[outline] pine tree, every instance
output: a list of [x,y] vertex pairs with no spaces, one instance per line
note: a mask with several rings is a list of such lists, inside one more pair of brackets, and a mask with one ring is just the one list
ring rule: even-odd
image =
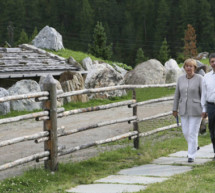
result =
[[160,48],[159,55],[158,54],[158,59],[164,66],[164,64],[168,59],[169,61],[170,56],[169,55],[170,52],[167,42],[165,37]]
[[188,24],[187,26],[187,30],[185,31],[184,44],[184,55],[185,59],[188,58],[197,56],[196,40],[196,36],[195,29],[191,26],[193,25]]
[[154,46],[153,44],[154,50],[154,56],[155,56],[159,53],[159,49],[162,44],[163,39],[166,37],[168,37],[167,34],[169,30],[170,12],[170,10],[169,5],[167,0],[162,0],[158,1],[157,15],[155,27],[154,38]]
[[147,60],[147,58],[146,58],[142,49],[143,48],[139,48],[137,51],[135,63],[136,65]]
[[[198,26],[196,29],[197,32],[198,30],[197,39],[198,44],[197,42],[198,51],[203,51],[208,50],[206,51],[210,52],[210,50],[214,50],[215,37],[214,36],[214,19],[212,16],[211,7],[207,0],[200,0],[198,4],[198,13],[199,11],[198,18]],[[202,22],[202,18],[204,18],[204,22]]]
[[23,28],[20,34],[19,40],[17,41],[17,45],[23,44],[24,43],[28,43],[29,39],[28,41],[28,36],[24,29]]
[[111,44],[107,46],[106,43],[107,39],[106,34],[101,22],[97,22],[97,23],[94,29],[93,39],[93,43],[88,45],[88,52],[97,57],[101,57],[103,59],[110,59],[112,55],[112,44]]
[[30,43],[37,35],[38,33],[38,31],[37,27],[35,27],[30,39],[29,40]]

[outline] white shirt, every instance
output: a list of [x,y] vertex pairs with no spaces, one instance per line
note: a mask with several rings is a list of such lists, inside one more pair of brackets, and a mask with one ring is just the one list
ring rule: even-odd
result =
[[215,103],[215,72],[212,70],[206,74],[205,75],[203,79],[202,86],[202,90],[201,103],[203,108],[203,112],[206,112],[207,108],[207,102]]

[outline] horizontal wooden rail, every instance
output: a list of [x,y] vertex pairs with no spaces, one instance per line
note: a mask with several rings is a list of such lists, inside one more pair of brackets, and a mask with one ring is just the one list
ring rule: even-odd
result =
[[[176,128],[181,126],[181,123],[178,124],[180,125],[174,124],[160,128],[159,128],[149,131],[141,133],[139,133],[139,137],[143,137],[151,135],[159,132],[171,129]],[[138,136],[133,136],[132,139],[136,137]]]
[[166,116],[171,115],[172,115],[172,111],[164,113],[163,113],[148,117],[141,119],[138,120],[138,122],[140,122],[154,119]]
[[44,132],[40,132],[32,135],[19,137],[8,140],[2,141],[0,143],[0,147],[1,147],[14,144],[26,141],[33,140],[43,137],[49,136],[49,132],[47,131],[42,131]]
[[61,156],[72,153],[73,152],[83,149],[89,148],[90,147],[99,145],[112,142],[120,140],[126,138],[136,135],[137,135],[138,132],[136,131],[133,131],[120,135],[110,138],[102,140],[100,140],[87,144],[85,144],[78,146],[66,149],[59,153],[59,156]]
[[0,166],[0,171],[2,171],[16,166],[26,163],[31,162],[29,161],[34,161],[34,160],[49,156],[50,155],[49,151],[44,151],[46,152],[39,153],[26,157],[16,160],[12,162],[7,163]]
[[[64,130],[66,129],[62,127],[57,130],[58,131],[58,135],[56,136],[61,137],[73,134],[84,131],[91,129],[97,128],[100,127],[109,125],[114,124],[126,122],[128,122],[132,121],[137,120],[137,117],[135,116],[131,116],[133,117],[123,118],[121,119],[108,121],[94,124],[90,125],[80,128],[69,130]],[[40,139],[36,139],[35,142],[36,143],[44,142],[44,141],[48,140],[48,137],[41,137]]]
[[117,107],[128,105],[132,104],[136,102],[136,100],[126,100],[128,101],[124,101],[110,104],[98,106],[86,108],[77,109],[63,112],[64,113],[59,113],[57,116],[58,118],[66,116],[71,115],[82,113],[95,111],[104,110]]
[[67,92],[63,94],[58,95],[57,98],[62,98],[72,96],[83,94],[87,94],[94,93],[110,91],[117,90],[127,89],[144,88],[148,88],[165,87],[172,87],[176,86],[176,83],[172,83],[170,84],[162,84],[146,85],[123,85],[107,87],[99,88],[87,89],[79,90],[75,91]]
[[[35,118],[37,119],[35,120],[39,120],[38,117],[42,117],[47,116],[48,118],[49,112],[47,111],[40,111],[42,112],[37,112],[24,115],[17,116],[15,117],[0,119],[0,124],[15,122],[19,121],[24,120]],[[60,113],[64,111],[65,109],[62,107],[57,109],[57,113]]]
[[[35,101],[38,102],[50,99],[46,96],[43,97],[41,97],[35,98]],[[60,95],[64,93],[64,91],[62,90],[57,90],[57,95]]]
[[47,96],[50,94],[46,91],[42,91],[44,92],[40,92],[28,94],[17,95],[2,97],[0,99],[0,103],[14,100],[20,100],[24,99],[35,98],[40,97]]
[[0,124],[15,122],[23,120],[30,119],[42,116],[46,116],[50,114],[49,113],[48,111],[42,111],[40,112],[32,113],[24,115],[17,116],[15,117],[0,119]]
[[140,106],[153,103],[158,102],[163,102],[172,100],[175,98],[172,96],[170,97],[166,97],[155,99],[153,99],[141,102],[138,102],[134,104],[129,105],[130,108],[131,106],[131,108],[136,106]]

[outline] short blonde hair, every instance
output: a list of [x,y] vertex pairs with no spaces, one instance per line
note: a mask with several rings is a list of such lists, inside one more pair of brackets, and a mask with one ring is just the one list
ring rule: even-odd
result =
[[195,59],[189,58],[185,60],[184,63],[183,68],[185,68],[185,65],[189,64],[190,65],[194,66],[196,70],[197,68],[197,63]]

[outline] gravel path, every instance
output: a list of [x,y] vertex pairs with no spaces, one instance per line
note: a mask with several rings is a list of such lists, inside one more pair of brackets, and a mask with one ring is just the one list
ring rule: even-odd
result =
[[[132,116],[132,109],[128,109],[125,105],[125,107],[115,108],[103,111],[97,111],[89,113],[85,113],[66,117],[58,119],[58,127],[63,126],[67,129],[78,128],[89,125],[90,124]],[[128,132],[132,125],[125,123],[121,123],[117,124],[94,129],[68,136],[59,138],[59,145],[65,145],[67,148],[77,146],[81,144],[85,144],[97,140],[104,139]],[[43,143],[35,144],[34,141],[28,141],[0,148],[0,165],[24,157],[29,156],[35,153],[43,152]],[[37,122],[34,120],[24,120],[26,121],[15,122],[17,123],[6,124],[0,125],[0,141],[10,139],[21,136],[34,134],[34,133],[42,131],[43,126],[43,122]],[[162,102],[164,103],[159,103],[147,105],[138,108],[138,115],[140,118],[147,117],[161,113],[167,112],[171,111],[172,107],[172,102]],[[74,153],[67,156],[62,156],[60,159],[61,162],[70,160],[77,161],[83,160],[89,158],[98,154],[99,152],[104,151],[104,147],[100,148],[96,147],[83,150]],[[2,179],[16,175],[20,174],[31,166],[36,167],[40,167],[42,163],[31,162],[20,166],[19,166],[0,172],[0,179]]]

